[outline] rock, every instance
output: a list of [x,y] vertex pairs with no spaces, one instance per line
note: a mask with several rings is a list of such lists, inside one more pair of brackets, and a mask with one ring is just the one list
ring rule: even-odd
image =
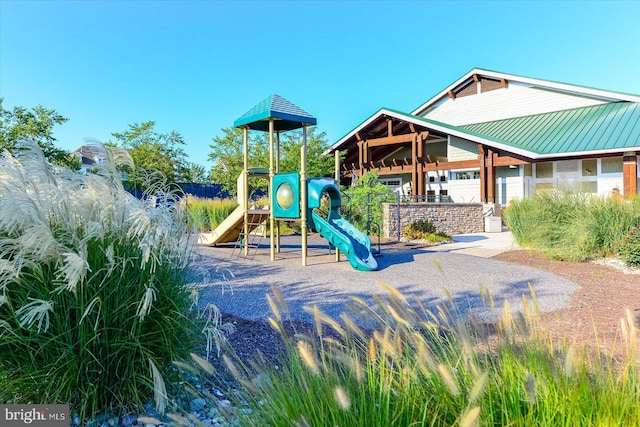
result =
[[193,400],[189,403],[189,409],[192,411],[199,411],[203,409],[203,408],[206,404],[206,400],[202,398],[198,398]]
[[135,423],[137,419],[138,418],[131,414],[125,414],[120,420],[120,422],[122,426],[127,427],[131,426]]

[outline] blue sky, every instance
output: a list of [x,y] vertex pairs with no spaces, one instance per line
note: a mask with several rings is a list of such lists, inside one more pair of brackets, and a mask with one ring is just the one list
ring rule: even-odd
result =
[[70,120],[54,130],[60,147],[72,150],[82,145],[85,136],[108,142],[112,132],[124,131],[129,124],[155,120],[158,132],[178,131],[184,137],[189,160],[210,167],[208,160],[210,139],[267,96],[277,93],[315,116],[332,144],[383,106],[409,112],[474,67],[630,93],[640,94],[640,1],[615,2],[403,1],[384,2],[294,1],[40,1],[0,0],[0,97],[4,97],[4,108],[42,106],[55,109]]

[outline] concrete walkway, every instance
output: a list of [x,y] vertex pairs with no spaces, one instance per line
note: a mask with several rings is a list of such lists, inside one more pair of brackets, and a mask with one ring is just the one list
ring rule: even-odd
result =
[[[382,245],[382,254],[378,257],[379,271],[361,272],[352,269],[347,261],[336,262],[334,254],[329,254],[327,242],[314,236],[309,237],[308,266],[301,266],[300,235],[283,238],[281,252],[277,254],[275,261],[270,261],[268,239],[263,239],[262,244],[247,259],[231,247],[199,247],[199,257],[196,264],[208,277],[202,284],[201,304],[212,303],[218,306],[222,312],[249,319],[267,319],[271,314],[266,298],[273,284],[281,290],[289,306],[291,318],[308,321],[312,319],[303,308],[316,305],[324,312],[335,318],[347,310],[353,296],[359,298],[372,305],[376,304],[374,295],[383,295],[387,292],[379,283],[394,287],[411,300],[417,300],[430,310],[436,310],[439,304],[448,304],[447,293],[451,294],[456,313],[464,317],[470,314],[484,320],[492,320],[498,317],[507,299],[514,312],[524,310],[523,297],[530,298],[530,286],[535,290],[540,311],[551,311],[568,306],[570,293],[579,288],[577,284],[561,277],[538,269],[488,258],[492,255],[515,247],[510,232],[456,235],[453,243],[431,246],[416,244],[390,243]],[[492,309],[481,296],[480,288],[489,290],[496,304]]]

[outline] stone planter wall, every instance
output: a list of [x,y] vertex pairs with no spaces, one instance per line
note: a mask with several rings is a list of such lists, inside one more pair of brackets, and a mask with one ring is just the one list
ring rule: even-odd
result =
[[[485,223],[483,213],[483,205],[479,203],[401,203],[398,210],[398,205],[394,203],[383,203],[383,237],[394,239],[398,236],[398,225],[400,229],[400,237],[403,238],[403,231],[406,226],[418,220],[429,220],[434,223],[438,232],[443,232],[450,235],[456,234],[477,233],[484,232]],[[398,222],[398,214],[400,219]]]

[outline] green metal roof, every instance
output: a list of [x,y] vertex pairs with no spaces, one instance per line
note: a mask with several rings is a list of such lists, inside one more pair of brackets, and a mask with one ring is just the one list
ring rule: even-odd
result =
[[461,126],[461,128],[474,134],[541,155],[566,154],[593,151],[624,149],[640,146],[640,104],[629,102],[617,102],[521,117]]
[[234,122],[234,127],[248,126],[252,130],[269,131],[269,120],[274,118],[274,130],[279,131],[286,131],[300,128],[304,125],[316,125],[317,121],[313,116],[279,95],[275,94],[268,97],[236,120]]

